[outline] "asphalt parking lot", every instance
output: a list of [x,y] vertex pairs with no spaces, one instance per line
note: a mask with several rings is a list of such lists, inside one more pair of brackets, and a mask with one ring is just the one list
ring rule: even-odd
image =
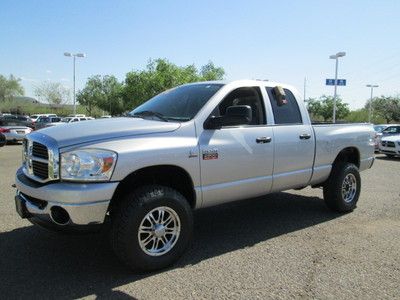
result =
[[60,299],[83,298],[161,299],[194,298],[250,298],[273,299],[290,298],[347,299],[400,299],[400,159],[388,159],[379,154],[373,169],[362,173],[362,191],[357,210],[349,214],[336,214],[328,210],[323,203],[321,189],[308,189],[275,194],[265,197],[197,211],[195,215],[195,226],[194,241],[189,250],[175,266],[159,272],[147,274],[133,274],[114,257],[104,233],[85,235],[58,235],[33,226],[26,220],[20,219],[14,208],[14,190],[12,186],[15,172],[21,161],[21,145],[9,145],[0,149],[0,298],[56,298]]

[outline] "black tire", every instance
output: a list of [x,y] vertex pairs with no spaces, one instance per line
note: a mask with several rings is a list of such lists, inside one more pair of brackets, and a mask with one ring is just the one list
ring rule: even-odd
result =
[[[323,194],[326,205],[331,209],[337,212],[348,212],[353,211],[356,207],[357,202],[359,198],[361,187],[361,180],[358,168],[354,164],[348,163],[336,163],[334,166],[332,171],[328,180],[325,184],[323,188]],[[351,193],[353,196],[346,200],[343,196],[342,189],[345,184],[345,178],[355,180],[355,192]]]
[[[180,193],[173,189],[168,187],[157,185],[150,185],[138,188],[132,192],[128,193],[111,213],[111,242],[115,253],[123,262],[131,268],[137,271],[150,271],[160,269],[169,266],[179,259],[186,249],[189,244],[192,237],[193,223],[192,211],[187,200]],[[157,256],[153,256],[145,252],[141,247],[138,234],[140,225],[144,222],[144,219],[153,209],[161,207],[171,210],[179,217],[180,232],[178,237],[169,251],[164,254]]]

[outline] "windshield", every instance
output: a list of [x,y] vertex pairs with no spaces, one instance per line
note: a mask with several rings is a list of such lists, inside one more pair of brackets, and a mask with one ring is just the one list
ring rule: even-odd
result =
[[41,117],[36,121],[45,123],[50,122],[50,118],[48,117]]
[[374,128],[375,131],[377,132],[381,132],[385,127],[386,126],[375,125]]
[[168,120],[187,121],[192,119],[204,105],[224,84],[195,84],[193,85],[186,85],[177,87],[166,91],[152,98],[129,113],[132,116],[140,116],[142,117],[158,115],[160,120]]

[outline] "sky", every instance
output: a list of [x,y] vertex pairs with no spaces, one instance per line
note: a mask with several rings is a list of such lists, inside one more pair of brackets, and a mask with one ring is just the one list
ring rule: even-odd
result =
[[266,1],[220,1],[216,0],[192,1],[155,0],[149,1],[103,1],[99,0],[39,1],[22,1],[0,0],[0,74],[7,76],[12,74],[20,78],[27,96],[34,96],[34,87],[44,81],[49,80],[59,82],[72,89],[72,59],[64,56],[63,52],[86,53],[86,57],[77,59],[76,82],[77,90],[83,88],[88,77],[95,75],[114,75],[122,81],[128,71],[144,69],[149,59],[164,58],[180,66],[195,64],[198,68],[211,60],[215,65],[225,68],[227,80],[246,79],[266,79],[294,85],[303,95],[306,77],[306,98],[333,94],[333,86],[325,86],[325,79],[334,78],[335,62],[329,56],[343,50],[347,55],[339,60],[338,78],[347,79],[347,87],[338,87],[338,94],[354,109],[362,107],[370,96],[370,90],[365,84],[378,84],[379,88],[374,89],[374,96],[400,94],[400,1],[337,0],[333,1]]

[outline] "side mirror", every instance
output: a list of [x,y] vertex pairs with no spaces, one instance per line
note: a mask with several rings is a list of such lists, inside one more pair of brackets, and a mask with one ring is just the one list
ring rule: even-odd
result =
[[276,99],[278,106],[282,106],[287,104],[286,94],[284,90],[281,86],[277,86],[273,89],[276,97]]
[[207,119],[203,125],[204,129],[219,129],[224,126],[230,126],[247,125],[251,122],[252,118],[252,111],[250,106],[246,105],[238,105],[236,106],[232,106],[228,107],[224,116],[219,116],[217,117],[213,116]]

